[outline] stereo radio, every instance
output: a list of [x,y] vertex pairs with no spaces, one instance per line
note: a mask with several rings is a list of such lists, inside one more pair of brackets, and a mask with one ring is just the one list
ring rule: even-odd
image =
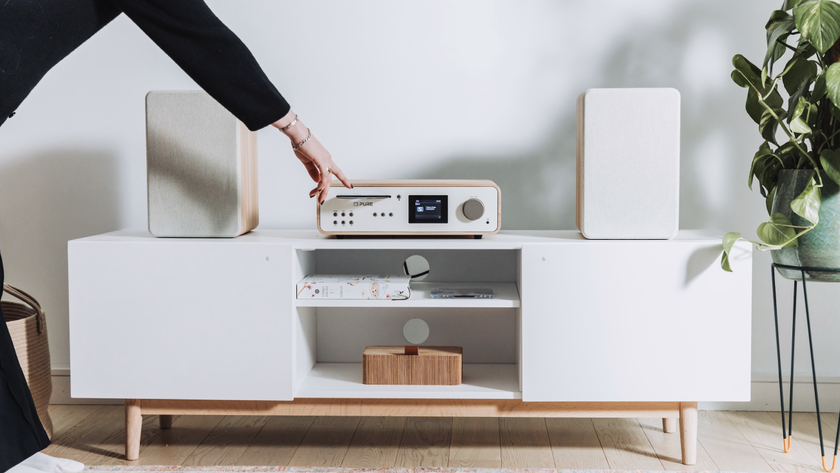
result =
[[495,234],[501,229],[501,200],[500,189],[494,182],[487,180],[369,180],[365,181],[352,181],[353,189],[348,189],[336,181],[326,201],[317,208],[318,229],[322,233],[341,237],[347,235],[473,235],[478,238],[485,234]]

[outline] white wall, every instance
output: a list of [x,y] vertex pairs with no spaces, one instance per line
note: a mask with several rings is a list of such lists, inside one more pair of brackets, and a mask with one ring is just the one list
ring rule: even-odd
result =
[[[749,162],[761,139],[743,107],[745,93],[729,80],[731,56],[739,52],[756,61],[763,57],[764,24],[776,3],[757,0],[606,0],[598,2],[548,1],[312,1],[251,0],[239,2],[212,0],[209,5],[250,47],[270,77],[351,178],[490,178],[503,188],[504,229],[574,229],[575,97],[585,89],[596,87],[670,86],[682,92],[681,227],[752,232],[766,216],[762,198],[745,187]],[[0,240],[8,281],[36,294],[48,311],[53,367],[68,368],[66,242],[70,239],[122,228],[146,227],[144,95],[150,89],[192,89],[195,85],[126,18],[121,17],[51,71],[0,133]],[[269,128],[260,133],[261,228],[312,228],[315,224],[314,202],[306,196],[312,184],[290,150],[286,138]],[[769,286],[769,256],[757,253],[754,266],[753,371],[758,378],[774,375],[776,368]],[[835,286],[813,284],[812,295],[819,375],[839,377],[837,338],[840,324],[833,310],[840,300]],[[807,351],[801,351],[801,374],[807,375]]]

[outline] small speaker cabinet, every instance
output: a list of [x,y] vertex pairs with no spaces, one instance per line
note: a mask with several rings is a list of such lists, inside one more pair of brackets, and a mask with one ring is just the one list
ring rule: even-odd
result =
[[204,91],[151,91],[146,97],[148,213],[149,232],[156,237],[234,237],[245,233],[258,226],[257,139],[255,134]]
[[680,93],[673,88],[639,88],[635,89],[591,89],[580,95],[577,101],[577,225],[584,237],[591,239],[670,239],[676,236],[679,226],[680,111]]

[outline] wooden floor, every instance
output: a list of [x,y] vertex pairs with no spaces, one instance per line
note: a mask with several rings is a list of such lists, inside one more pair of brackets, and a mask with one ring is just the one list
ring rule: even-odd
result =
[[[46,454],[78,460],[90,465],[160,464],[171,465],[243,465],[361,467],[473,467],[660,470],[791,471],[822,471],[815,413],[794,414],[793,451],[784,453],[778,412],[700,411],[697,465],[681,466],[679,433],[663,434],[661,419],[565,419],[290,417],[176,416],[171,430],[160,431],[157,416],[145,416],[140,461],[123,462],[124,414],[123,406],[50,406],[56,437]],[[830,462],[838,415],[823,415],[823,428]]]

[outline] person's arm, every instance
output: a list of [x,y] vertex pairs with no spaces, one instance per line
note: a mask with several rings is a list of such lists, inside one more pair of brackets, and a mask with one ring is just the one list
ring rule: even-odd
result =
[[290,127],[296,116],[289,105],[269,80],[249,50],[235,34],[222,23],[202,0],[111,0],[199,85],[252,130],[260,129],[270,124],[283,131],[290,139],[293,147],[304,143],[294,152],[318,186],[310,192],[310,198],[318,194],[321,204],[325,200],[334,174],[348,187],[353,187],[333,161],[329,153],[299,120]]
[[290,110],[288,114],[271,125],[282,131],[290,140],[296,156],[303,164],[310,176],[318,185],[310,191],[310,199],[318,194],[320,203],[324,202],[329,191],[333,174],[348,188],[353,187],[339,167],[333,162],[330,154],[293,111]]
[[245,124],[250,130],[258,130],[284,117],[290,110],[290,106],[269,80],[249,50],[235,34],[223,24],[202,0],[109,0],[120,9],[203,89]]

